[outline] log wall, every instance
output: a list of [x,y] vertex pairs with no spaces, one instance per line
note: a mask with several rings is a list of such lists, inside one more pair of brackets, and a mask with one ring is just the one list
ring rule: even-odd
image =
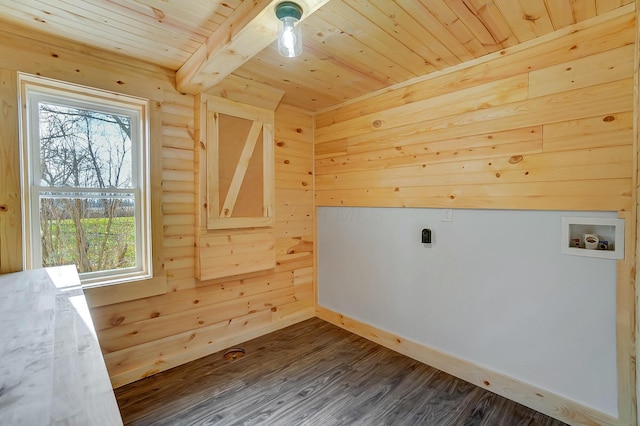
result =
[[154,222],[154,232],[162,235],[154,254],[158,273],[167,279],[86,290],[113,385],[118,386],[228,347],[295,322],[314,316],[314,251],[312,115],[303,111],[281,106],[276,112],[276,261],[275,270],[200,283],[195,278],[195,191],[197,166],[194,153],[194,98],[174,90],[174,73],[151,65],[32,33],[25,36],[18,28],[4,28],[0,33],[0,95],[3,107],[0,135],[0,161],[3,167],[1,205],[5,205],[7,214],[0,216],[0,258],[3,272],[22,270],[21,258],[16,253],[16,244],[20,243],[20,202],[16,72],[20,71],[70,82],[152,99],[151,118],[152,154],[161,170],[155,170],[158,179],[152,191],[152,200],[161,200]]

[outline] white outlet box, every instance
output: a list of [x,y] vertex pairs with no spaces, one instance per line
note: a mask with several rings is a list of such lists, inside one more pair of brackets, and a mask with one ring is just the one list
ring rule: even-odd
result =
[[[582,217],[562,217],[562,245],[561,249],[563,254],[611,259],[624,259],[624,246],[625,224],[624,219],[618,218]],[[581,241],[585,234],[594,234],[598,235],[601,241],[606,240],[608,245],[607,249],[588,249],[584,248],[584,241]],[[577,248],[574,243],[580,243]]]
[[443,209],[442,212],[442,221],[445,222],[452,222],[453,220],[453,210],[451,209]]

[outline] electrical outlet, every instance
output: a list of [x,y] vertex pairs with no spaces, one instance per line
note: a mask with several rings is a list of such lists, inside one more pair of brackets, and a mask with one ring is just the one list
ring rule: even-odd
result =
[[451,209],[443,209],[442,212],[442,221],[445,222],[452,222],[453,220],[453,210]]

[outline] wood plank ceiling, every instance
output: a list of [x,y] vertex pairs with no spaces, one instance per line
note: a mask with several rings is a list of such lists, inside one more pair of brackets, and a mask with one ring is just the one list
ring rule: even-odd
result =
[[[321,110],[379,89],[458,64],[541,36],[575,23],[609,12],[635,0],[329,0],[303,0],[313,12],[314,4],[321,6],[313,13],[307,14],[303,23],[304,51],[300,57],[291,59],[279,57],[274,43],[267,39],[268,46],[257,53],[249,53],[241,59],[230,77],[236,81],[255,82],[285,91],[284,102],[311,111]],[[67,0],[0,0],[0,28],[7,25],[25,32],[40,31],[87,45],[133,57],[176,71],[180,70],[204,45],[208,56],[217,32],[236,18],[243,6],[243,0]],[[263,8],[259,12],[268,17],[276,3],[272,0],[254,0],[251,5],[244,3],[244,9]]]

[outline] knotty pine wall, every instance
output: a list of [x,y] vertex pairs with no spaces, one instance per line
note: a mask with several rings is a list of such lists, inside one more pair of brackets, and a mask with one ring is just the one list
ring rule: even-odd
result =
[[493,55],[493,59],[380,94],[316,115],[316,201],[319,206],[360,206],[596,210],[630,210],[632,197],[632,117],[633,107],[634,13],[627,13],[596,24],[577,25],[563,36],[509,53]]
[[234,345],[285,326],[314,316],[314,281],[312,164],[312,122],[309,114],[282,106],[276,112],[276,266],[275,270],[204,282],[194,280],[195,181],[196,177],[191,129],[193,122],[193,102],[189,96],[189,103],[171,105],[171,109],[163,108],[163,236],[165,267],[170,291],[166,294],[93,309],[92,314],[114,386],[118,386]]
[[0,132],[0,159],[3,169],[0,204],[8,206],[6,212],[0,212],[0,245],[3,273],[22,269],[20,250],[20,200],[18,154],[16,71],[20,71],[152,99],[151,118],[152,154],[161,166],[161,184],[152,193],[153,200],[162,199],[153,232],[162,233],[159,248],[154,255],[160,264],[156,268],[167,279],[138,283],[86,291],[113,386],[119,386],[197,358],[304,319],[314,316],[314,249],[312,116],[306,112],[283,106],[276,111],[275,123],[276,155],[276,270],[207,282],[198,282],[194,277],[195,251],[195,198],[196,170],[193,135],[194,98],[175,92],[173,73],[150,65],[35,33],[22,34],[20,28],[0,29],[0,63],[2,114],[3,121]]

